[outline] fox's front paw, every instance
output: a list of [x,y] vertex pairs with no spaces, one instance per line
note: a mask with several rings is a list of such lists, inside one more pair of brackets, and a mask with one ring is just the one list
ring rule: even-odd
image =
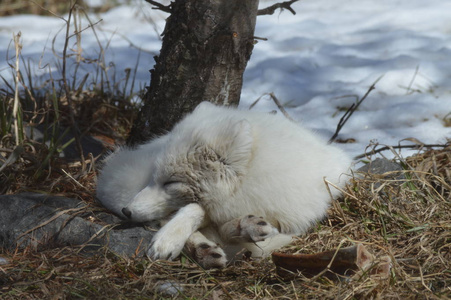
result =
[[241,237],[249,242],[257,242],[262,241],[270,237],[277,235],[279,231],[262,217],[257,217],[253,215],[249,215],[242,218],[240,222],[241,233]]
[[154,237],[147,251],[147,255],[150,259],[154,260],[161,259],[169,260],[173,260],[179,256],[184,246],[186,239],[181,239],[176,237],[176,235],[165,233],[164,226]]

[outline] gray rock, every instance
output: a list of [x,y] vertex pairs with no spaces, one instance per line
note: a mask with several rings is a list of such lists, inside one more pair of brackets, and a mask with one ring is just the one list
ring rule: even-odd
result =
[[[83,209],[87,204],[79,200],[62,197],[30,193],[0,196],[0,246],[11,251],[17,247],[22,248],[30,246],[36,250],[55,247],[68,246],[84,246],[83,251],[97,251],[105,247],[110,250],[120,255],[129,256],[144,256],[147,245],[151,242],[153,234],[141,227],[131,227],[120,223],[120,219],[108,213],[93,213]],[[96,224],[86,219],[90,216],[101,221],[102,224]]]
[[356,171],[363,173],[375,174],[384,175],[384,177],[388,177],[398,179],[403,179],[406,177],[400,171],[404,170],[399,164],[393,161],[383,158],[376,158],[376,159],[363,166]]

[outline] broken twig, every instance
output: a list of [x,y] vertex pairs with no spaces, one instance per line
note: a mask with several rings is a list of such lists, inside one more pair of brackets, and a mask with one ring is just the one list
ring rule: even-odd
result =
[[277,3],[264,9],[262,9],[258,10],[257,15],[270,15],[274,14],[275,10],[280,9],[286,9],[290,11],[293,15],[296,15],[296,12],[291,7],[291,5],[295,2],[300,1],[298,0],[293,0],[284,2],[281,3]]
[[[250,105],[249,110],[253,108],[260,100],[262,97],[267,95],[271,97],[271,98],[274,102],[278,108],[284,115],[285,117],[291,121],[295,122],[294,120],[288,113],[275,95],[274,93],[265,93],[256,100]],[[276,111],[273,112],[276,113]]]
[[340,131],[349,119],[353,113],[357,110],[360,105],[367,97],[370,93],[371,91],[375,89],[375,86],[383,76],[382,74],[374,83],[373,83],[362,98],[355,103],[353,103],[340,120],[337,126],[337,128],[334,134],[330,139],[328,142],[329,144],[333,142],[337,137]]
[[171,7],[171,5],[168,5],[166,6],[156,1],[150,0],[144,0],[147,2],[155,6],[151,9],[157,9],[165,12],[170,13],[172,12]]

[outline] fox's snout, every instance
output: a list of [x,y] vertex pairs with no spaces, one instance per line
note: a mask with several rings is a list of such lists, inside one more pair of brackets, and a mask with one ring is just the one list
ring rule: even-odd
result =
[[122,212],[127,218],[131,219],[132,212],[127,208],[125,206],[123,209],[122,207]]

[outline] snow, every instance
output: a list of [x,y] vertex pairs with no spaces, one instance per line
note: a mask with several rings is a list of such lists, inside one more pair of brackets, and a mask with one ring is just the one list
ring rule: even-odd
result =
[[[240,107],[246,110],[258,97],[271,92],[275,94],[292,118],[327,138],[331,137],[345,109],[366,93],[370,86],[378,80],[376,87],[340,131],[339,140],[354,139],[354,143],[340,144],[352,155],[361,154],[372,141],[385,145],[411,144],[418,140],[424,143],[445,143],[447,138],[451,138],[451,127],[445,127],[444,118],[451,118],[451,70],[451,1],[435,0],[304,0],[293,4],[296,16],[287,11],[269,16],[259,16],[255,35],[269,40],[257,42],[246,71]],[[92,23],[103,20],[96,25],[83,31],[81,43],[83,58],[100,59],[111,80],[118,81],[124,77],[125,69],[137,69],[135,91],[147,85],[150,78],[148,70],[154,65],[153,56],[158,53],[161,45],[160,35],[167,15],[160,11],[152,10],[150,4],[135,0],[98,15],[88,15]],[[24,60],[31,63],[35,83],[45,83],[50,69],[54,79],[60,76],[61,60],[52,53],[52,46],[60,56],[64,42],[64,20],[54,17],[18,15],[0,18],[0,58],[0,75],[12,83],[12,73],[8,64],[14,60],[14,47],[11,42],[13,33],[21,32],[23,48],[22,53]],[[96,85],[98,65],[94,63],[84,63],[76,76],[81,79],[84,72],[90,72],[90,85]],[[269,96],[264,96],[253,109],[264,111],[278,110]],[[75,68],[75,54],[69,63],[69,75]],[[80,17],[82,29],[89,24],[85,17]],[[76,38],[70,38],[70,48],[76,49]],[[402,156],[408,156],[416,151],[402,150]],[[264,7],[274,2],[264,1],[259,6]],[[394,157],[392,152],[383,152],[387,157]],[[102,0],[89,0],[99,6]],[[103,57],[100,48],[106,50]]]

